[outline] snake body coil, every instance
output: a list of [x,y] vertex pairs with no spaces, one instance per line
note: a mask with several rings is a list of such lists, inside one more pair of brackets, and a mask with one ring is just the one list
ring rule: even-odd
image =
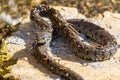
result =
[[[33,21],[35,25],[40,26],[42,31],[49,32],[49,34],[52,34],[51,30],[52,28],[69,43],[70,49],[74,52],[72,53],[76,53],[80,58],[94,60],[104,60],[109,59],[114,55],[117,50],[117,43],[115,39],[115,38],[102,28],[99,26],[92,23],[88,21],[82,20],[68,20],[68,23],[59,13],[59,12],[52,8],[46,5],[36,5],[31,11],[31,17],[32,23]],[[58,64],[53,60],[50,59],[52,58],[46,58],[51,61],[47,62],[46,66],[49,65],[51,66],[47,67],[50,69],[52,65],[54,69],[52,69],[52,71],[58,74],[66,77],[70,79],[71,80],[81,80],[82,78],[77,74],[69,69],[67,68],[66,68],[63,70],[59,69],[64,67]],[[87,45],[80,40],[78,35],[80,31],[82,33],[84,34],[90,38],[94,40],[100,44],[100,46],[95,46]],[[52,24],[52,27],[46,22],[40,16],[47,17],[51,20]],[[45,64],[47,60],[43,61],[40,61],[44,64]],[[47,54],[43,56],[48,56]],[[50,43],[47,43],[47,44],[48,45]],[[41,59],[43,58],[41,57],[40,57]],[[42,57],[42,52],[41,55]],[[45,38],[47,38],[46,36]],[[50,40],[52,39],[48,39]],[[51,41],[47,41],[49,42]]]

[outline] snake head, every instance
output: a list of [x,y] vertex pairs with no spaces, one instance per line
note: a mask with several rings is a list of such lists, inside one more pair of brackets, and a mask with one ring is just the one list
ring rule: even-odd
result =
[[36,34],[36,37],[34,43],[32,44],[32,48],[29,50],[31,50],[42,45],[46,45],[46,47],[48,47],[52,38],[52,34],[48,32],[44,31],[42,32],[38,32],[34,33]]
[[36,33],[36,40],[37,44],[40,44],[41,45],[46,43],[46,38],[47,38],[45,34],[46,33]]

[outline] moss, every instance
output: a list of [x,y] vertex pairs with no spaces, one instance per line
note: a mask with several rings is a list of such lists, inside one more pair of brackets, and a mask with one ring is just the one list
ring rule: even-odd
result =
[[[10,72],[8,67],[11,65],[13,65],[17,62],[11,58],[13,57],[8,53],[6,46],[5,42],[4,44],[3,42],[0,49],[0,75],[1,77],[0,76],[1,79],[0,80],[2,79],[2,80],[6,80],[1,78],[5,75],[6,74]],[[9,80],[11,80],[10,78]]]
[[5,43],[3,42],[0,48],[0,63],[4,63],[2,62],[7,61],[10,59],[10,54],[8,54],[7,47]]
[[20,80],[16,78],[15,78],[12,76],[8,77],[10,78],[5,78],[1,76],[0,75],[0,80]]

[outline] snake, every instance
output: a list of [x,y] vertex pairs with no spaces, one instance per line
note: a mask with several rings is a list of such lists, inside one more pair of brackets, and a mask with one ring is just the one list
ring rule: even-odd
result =
[[[51,40],[52,40],[53,32],[54,31],[59,35],[65,39],[65,42],[67,42],[69,47],[71,51],[79,57],[83,59],[97,61],[102,61],[110,59],[116,52],[117,50],[117,43],[115,37],[112,35],[110,33],[100,26],[93,23],[87,20],[81,19],[77,19],[65,20],[61,14],[56,10],[52,7],[48,5],[40,4],[35,6],[31,9],[31,11],[30,16],[31,20],[35,26],[40,27],[41,30],[40,31],[37,35],[37,43],[40,44],[37,48],[38,51],[40,51],[39,55],[36,55],[39,60],[40,58],[40,62],[49,69],[53,72],[60,75],[65,77],[69,79],[70,80],[83,80],[83,78],[78,74],[70,69],[63,66],[58,63],[49,56],[46,51],[46,44],[48,48]],[[100,44],[99,46],[88,45],[82,42],[79,38],[79,33],[82,33],[90,38]],[[41,17],[45,17],[49,18],[52,24],[50,24]],[[45,43],[43,44],[40,43]]]

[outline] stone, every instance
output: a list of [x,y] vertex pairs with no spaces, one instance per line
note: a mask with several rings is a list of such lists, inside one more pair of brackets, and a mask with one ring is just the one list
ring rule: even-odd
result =
[[[57,75],[53,73],[47,69],[43,66],[31,55],[34,51],[32,51],[28,50],[32,47],[32,44],[34,41],[35,34],[33,32],[35,28],[32,25],[30,21],[26,19],[25,21],[26,21],[25,23],[21,24],[18,30],[19,31],[14,32],[11,37],[6,38],[3,42],[7,43],[7,53],[10,53],[13,60],[16,60],[16,63],[13,65],[8,66],[9,69],[8,69],[10,73],[6,73],[4,76],[4,77],[8,77],[12,76],[17,79],[23,80],[60,80],[60,76]],[[57,46],[56,51],[60,52],[58,53],[60,54],[55,54],[55,51],[53,54],[59,56],[58,58],[60,59],[59,62],[65,66],[72,69],[72,70],[76,72],[86,80],[109,80],[107,79],[115,80],[119,80],[120,78],[120,64],[115,62],[120,60],[120,49],[118,49],[117,53],[114,55],[115,59],[112,59],[100,62],[96,62],[84,60],[79,58],[75,55],[71,53],[67,46],[64,45],[64,42],[62,45],[61,42],[62,40],[60,39],[55,43],[54,47]],[[120,34],[120,26],[119,28],[120,23],[120,19],[119,14],[107,12],[107,14],[105,11],[104,16],[100,16],[92,18],[96,20],[101,23],[102,23],[103,27],[107,30],[113,35],[117,35]],[[59,10],[65,18],[65,19],[80,18],[86,19],[87,18],[83,15],[81,16],[80,12],[79,14],[76,8],[62,7],[54,7]],[[120,40],[119,37],[116,37],[116,38],[119,44]],[[60,43],[60,48],[62,49],[59,49],[59,45]],[[111,26],[113,28],[108,28]],[[64,48],[64,49],[62,48],[63,46]],[[87,65],[82,65],[85,64]],[[50,53],[52,54],[52,52]]]

